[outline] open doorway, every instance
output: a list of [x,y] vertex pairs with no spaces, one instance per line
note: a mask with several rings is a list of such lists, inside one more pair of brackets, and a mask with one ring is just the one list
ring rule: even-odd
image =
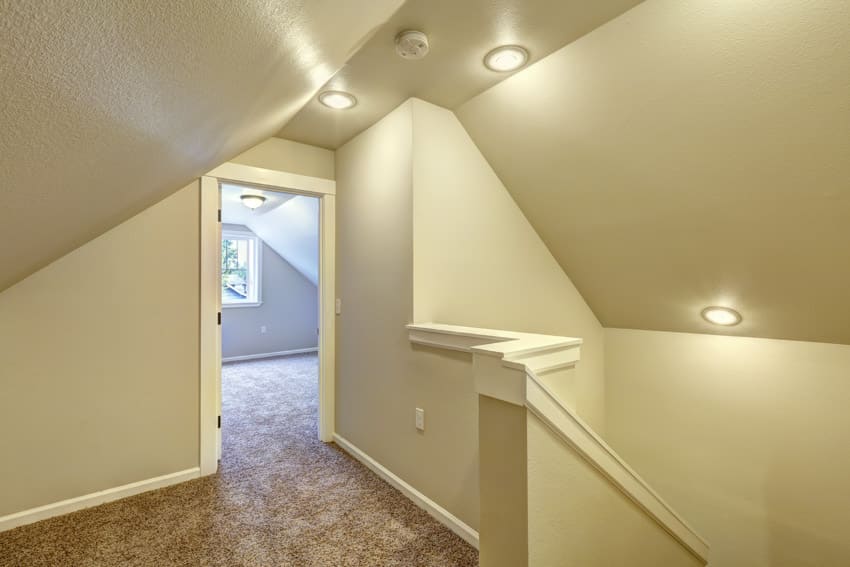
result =
[[221,466],[239,465],[262,454],[266,460],[285,450],[287,441],[299,436],[316,439],[318,426],[319,326],[319,201],[318,197],[266,190],[242,184],[221,183],[221,357]]
[[[233,164],[225,164],[201,179],[201,474],[210,474],[218,470],[218,461],[230,447],[235,459],[267,453],[276,447],[253,447],[253,440],[285,438],[286,428],[298,423],[298,435],[329,442],[333,438],[334,384],[334,276],[334,181]],[[223,435],[231,442],[222,443],[222,429],[234,428]]]

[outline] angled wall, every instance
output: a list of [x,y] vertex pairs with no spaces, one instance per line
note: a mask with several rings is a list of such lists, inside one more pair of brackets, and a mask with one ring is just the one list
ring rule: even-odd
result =
[[[0,517],[199,466],[199,191],[198,180],[0,293],[0,456]],[[327,156],[324,150],[290,142],[264,149],[251,165],[309,175],[317,172],[301,158],[305,155]]]
[[595,316],[452,112],[413,98],[413,165],[414,319],[418,322],[431,322],[579,337],[583,339],[582,362],[577,368],[577,391],[573,393],[579,414],[598,431],[604,431],[604,366],[603,329]]
[[0,432],[0,452],[5,466],[0,467],[0,516],[122,485],[196,467],[199,459],[199,326],[199,190],[196,182],[0,293]]
[[[520,207],[606,327],[739,335],[850,344],[850,293],[850,222],[850,137],[847,132],[850,121],[850,2],[783,0],[759,1],[647,0],[463,104],[456,113]],[[741,325],[720,332],[699,317],[704,306],[731,303],[746,315]]]

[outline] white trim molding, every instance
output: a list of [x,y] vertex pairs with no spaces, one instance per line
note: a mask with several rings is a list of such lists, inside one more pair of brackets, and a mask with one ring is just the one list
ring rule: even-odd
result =
[[268,188],[274,190],[312,196],[334,195],[336,184],[333,180],[250,166],[235,163],[227,162],[207,173],[207,176],[216,178],[222,181],[227,181]]
[[413,343],[465,352],[473,354],[473,374],[477,393],[525,407],[547,425],[564,443],[575,451],[704,564],[708,562],[709,544],[680,516],[560,398],[541,380],[541,376],[552,371],[572,368],[579,362],[581,339],[429,323],[407,325],[409,340]]
[[311,196],[319,199],[319,337],[318,342],[319,362],[319,413],[318,438],[329,443],[333,440],[335,412],[335,219],[335,181],[326,179],[226,162],[201,178],[201,263],[200,369],[201,408],[200,413],[200,459],[202,475],[215,474],[220,456],[221,432],[217,425],[221,409],[221,328],[217,321],[220,310],[221,224],[218,219],[220,204],[220,182],[229,182],[275,191]]
[[372,458],[345,438],[335,433],[333,437],[335,443],[347,453],[360,462],[392,486],[398,490],[415,504],[437,520],[465,541],[477,549],[479,548],[479,536],[478,532],[419,491]]
[[66,514],[153,490],[195,479],[200,477],[200,468],[189,469],[92,493],[0,517],[0,532],[46,519]]
[[312,347],[308,348],[302,348],[276,352],[245,355],[222,358],[223,363],[252,360],[269,358],[307,353],[314,353],[319,351],[318,347]]
[[564,442],[571,447],[664,529],[705,564],[708,560],[709,544],[678,514],[610,447],[584,422],[568,408],[559,402],[557,397],[530,371],[527,375],[526,406]]

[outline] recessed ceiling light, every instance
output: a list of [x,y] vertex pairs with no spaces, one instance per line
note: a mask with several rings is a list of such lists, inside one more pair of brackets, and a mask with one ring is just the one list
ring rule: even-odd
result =
[[499,72],[507,72],[515,70],[521,67],[527,63],[529,56],[528,51],[523,47],[516,45],[506,45],[494,49],[487,54],[484,59],[485,66],[491,70]]
[[264,204],[266,197],[259,195],[249,194],[245,194],[240,196],[242,204],[250,209],[254,210],[258,208]]
[[731,308],[716,306],[710,306],[702,310],[701,314],[704,319],[713,324],[725,326],[734,326],[741,322],[742,318],[741,314]]
[[319,94],[318,98],[319,102],[328,107],[333,109],[342,110],[351,108],[357,104],[357,99],[351,94],[346,92],[329,90]]

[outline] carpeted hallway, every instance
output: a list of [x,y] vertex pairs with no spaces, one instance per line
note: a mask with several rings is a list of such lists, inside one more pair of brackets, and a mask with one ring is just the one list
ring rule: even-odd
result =
[[0,566],[282,566],[305,567],[378,566],[420,566],[461,567],[478,565],[478,552],[426,514],[389,485],[332,445],[325,445],[317,440],[317,356],[315,354],[228,364],[223,368],[223,456],[219,474],[0,533]]

